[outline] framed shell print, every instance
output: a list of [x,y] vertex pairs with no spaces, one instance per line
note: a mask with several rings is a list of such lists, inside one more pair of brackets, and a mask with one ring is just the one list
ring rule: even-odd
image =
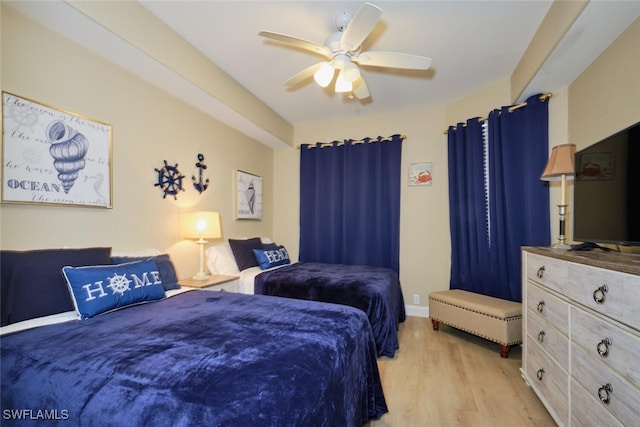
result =
[[2,184],[2,203],[9,203],[112,208],[111,154],[112,128],[109,124],[9,93],[3,91]]
[[262,177],[238,170],[237,169],[235,178],[236,184],[236,219],[248,219],[261,220],[263,211],[262,192]]

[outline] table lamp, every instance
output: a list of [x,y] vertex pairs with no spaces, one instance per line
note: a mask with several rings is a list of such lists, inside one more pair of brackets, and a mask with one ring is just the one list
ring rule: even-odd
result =
[[196,280],[205,280],[209,277],[204,270],[204,246],[207,242],[207,239],[214,239],[222,237],[221,232],[220,217],[218,212],[204,211],[198,211],[185,214],[182,221],[182,237],[186,239],[196,239],[199,246],[200,259],[199,262],[199,270],[197,274],[192,277]]
[[554,244],[553,247],[563,249],[569,249],[572,247],[566,243],[565,228],[565,218],[567,205],[566,202],[566,179],[573,179],[575,174],[574,165],[574,157],[576,150],[575,144],[564,144],[553,147],[550,158],[544,170],[540,179],[546,181],[561,181],[561,202],[558,206],[560,219],[559,230],[558,243]]

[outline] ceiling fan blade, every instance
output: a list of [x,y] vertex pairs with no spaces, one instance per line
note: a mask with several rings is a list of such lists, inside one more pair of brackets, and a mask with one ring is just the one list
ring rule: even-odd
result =
[[355,50],[359,47],[372,31],[381,15],[383,11],[378,7],[369,3],[364,3],[356,13],[345,29],[340,42],[342,48],[347,52]]
[[430,68],[432,59],[428,57],[392,52],[370,51],[368,52],[364,52],[352,60],[363,66],[399,68],[404,69],[426,70]]
[[309,67],[301,71],[290,78],[283,84],[288,87],[293,87],[306,80],[313,77],[314,73],[323,66],[326,62],[320,62]]
[[295,37],[273,32],[267,31],[261,31],[259,34],[260,36],[281,42],[286,43],[292,46],[304,49],[324,56],[329,58],[333,57],[331,51],[325,46],[318,43]]
[[370,97],[371,95],[365,80],[361,75],[353,84],[352,93],[360,100],[365,99]]

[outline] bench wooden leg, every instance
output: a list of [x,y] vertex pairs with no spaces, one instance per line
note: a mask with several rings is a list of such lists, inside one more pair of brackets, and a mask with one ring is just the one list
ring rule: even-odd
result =
[[434,332],[439,330],[439,321],[434,319],[431,319]]
[[508,358],[508,356],[512,346],[510,346],[499,344],[500,352],[500,356],[503,358]]

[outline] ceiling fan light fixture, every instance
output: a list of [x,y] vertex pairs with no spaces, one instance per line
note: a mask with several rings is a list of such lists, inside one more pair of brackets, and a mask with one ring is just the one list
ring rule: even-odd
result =
[[341,71],[338,75],[337,80],[336,78],[335,91],[336,93],[351,92],[353,88],[352,82],[348,81],[345,77],[344,75],[344,71]]
[[285,81],[285,86],[292,89],[309,80],[311,75],[319,86],[327,88],[335,78],[335,92],[352,93],[354,97],[360,100],[370,98],[371,94],[362,74],[360,67],[375,67],[414,70],[428,70],[431,65],[431,58],[395,52],[377,51],[362,51],[364,42],[373,32],[382,13],[382,9],[366,1],[355,14],[343,13],[336,18],[336,25],[339,31],[330,34],[323,45],[296,37],[269,31],[261,31],[258,35],[280,42],[286,43],[293,47],[300,48],[324,56],[326,62],[319,62],[304,69]]
[[335,70],[330,63],[326,62],[314,73],[314,79],[319,86],[323,87],[327,87],[332,80],[335,72]]

